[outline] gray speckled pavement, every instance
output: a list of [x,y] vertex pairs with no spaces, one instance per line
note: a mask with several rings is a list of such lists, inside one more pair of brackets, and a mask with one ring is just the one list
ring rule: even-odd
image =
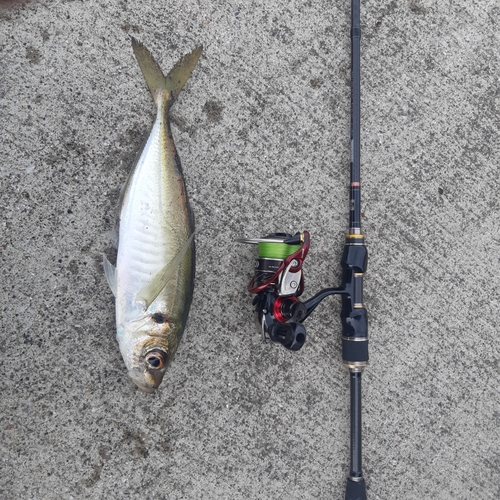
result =
[[[342,499],[348,467],[348,373],[341,367],[338,299],[326,300],[308,322],[308,342],[298,354],[262,342],[255,328],[247,285],[251,275],[255,248],[234,243],[237,237],[307,229],[312,233],[312,247],[305,265],[307,298],[323,286],[336,286],[340,278],[339,263],[348,216],[350,1],[240,1],[34,0],[0,7],[0,297],[1,331],[0,498],[7,500],[96,499],[222,499],[241,500]],[[500,271],[498,90],[500,9],[497,1],[362,0],[362,166],[364,229],[371,254],[364,288],[370,314],[371,366],[365,371],[363,389],[364,464],[369,500],[443,500],[496,499],[500,497],[499,284]],[[206,51],[173,109],[173,132],[183,165],[197,228],[197,269],[193,305],[184,339],[161,389],[153,396],[140,393],[127,378],[114,335],[114,301],[100,265],[103,252],[114,260],[113,242],[119,192],[153,120],[154,107],[131,49],[130,34],[148,46],[165,71],[200,42]]]

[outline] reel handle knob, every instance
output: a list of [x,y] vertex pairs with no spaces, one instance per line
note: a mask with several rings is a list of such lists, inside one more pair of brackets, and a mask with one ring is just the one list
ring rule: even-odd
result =
[[306,329],[301,323],[289,322],[287,323],[275,322],[270,327],[268,333],[271,340],[282,344],[286,348],[293,351],[297,351],[301,349],[305,342],[306,338]]

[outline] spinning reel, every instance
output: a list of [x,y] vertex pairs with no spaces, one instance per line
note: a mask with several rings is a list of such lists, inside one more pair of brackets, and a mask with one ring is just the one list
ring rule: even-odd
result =
[[[363,352],[354,357],[350,346],[352,341],[366,340],[367,323],[366,311],[362,303],[362,279],[366,266],[367,254],[362,234],[348,234],[341,264],[344,270],[342,288],[325,288],[305,302],[299,299],[304,290],[304,275],[302,267],[310,246],[310,234],[306,231],[294,235],[282,233],[274,233],[262,238],[254,239],[249,238],[239,239],[241,243],[258,244],[259,254],[255,266],[254,274],[248,286],[249,292],[257,295],[253,301],[259,327],[264,338],[281,344],[289,350],[297,351],[305,344],[306,332],[303,322],[314,310],[321,301],[328,296],[337,294],[343,296],[341,317],[343,329],[343,339],[344,363],[350,368],[354,368],[360,362],[368,360]],[[357,352],[362,344],[356,344]]]
[[304,291],[304,278],[302,268],[302,264],[308,253],[310,237],[308,231],[293,236],[285,233],[274,233],[259,239],[241,239],[237,241],[244,243],[258,244],[259,256],[256,262],[254,275],[248,287],[249,292],[256,294],[253,304],[257,315],[257,320],[264,339],[269,339],[274,342],[281,343],[285,348],[296,351],[302,347],[306,339],[306,331],[301,322],[307,317],[307,308],[298,298]]

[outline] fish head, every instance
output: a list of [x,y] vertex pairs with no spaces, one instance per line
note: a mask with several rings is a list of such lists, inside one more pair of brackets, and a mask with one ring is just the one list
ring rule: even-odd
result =
[[160,385],[166,372],[172,361],[179,342],[174,325],[168,324],[159,325],[153,321],[148,321],[138,330],[134,330],[134,325],[125,328],[121,335],[119,331],[118,338],[121,352],[130,378],[136,386],[146,393],[153,393]]
[[147,393],[153,393],[160,386],[169,364],[169,356],[168,351],[163,348],[155,347],[142,349],[138,356],[138,361],[128,368],[128,374],[133,383],[143,391]]

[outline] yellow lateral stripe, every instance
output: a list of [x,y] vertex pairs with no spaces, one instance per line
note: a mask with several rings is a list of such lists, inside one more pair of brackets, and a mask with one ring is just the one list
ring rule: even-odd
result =
[[346,238],[364,238],[364,235],[360,234],[348,234],[347,233]]

